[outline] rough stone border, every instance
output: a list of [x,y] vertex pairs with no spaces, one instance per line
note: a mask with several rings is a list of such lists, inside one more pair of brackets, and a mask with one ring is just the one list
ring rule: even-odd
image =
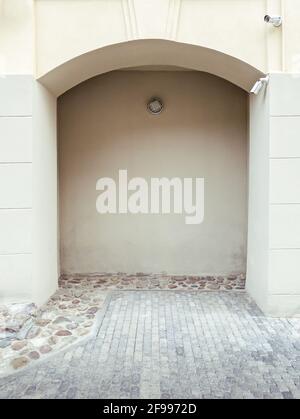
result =
[[105,300],[101,308],[97,314],[96,314],[94,323],[91,328],[90,333],[83,337],[63,347],[50,352],[42,357],[28,364],[20,369],[14,371],[14,370],[4,374],[0,372],[0,378],[3,378],[20,374],[25,371],[34,367],[50,359],[60,353],[63,353],[76,346],[80,345],[94,337],[96,337],[98,334],[104,318],[108,307],[111,300],[111,296],[112,292],[111,292],[106,295]]

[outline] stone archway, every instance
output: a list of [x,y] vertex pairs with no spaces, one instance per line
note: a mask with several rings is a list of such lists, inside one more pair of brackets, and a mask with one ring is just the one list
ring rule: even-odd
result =
[[[236,58],[214,50],[198,46],[161,39],[157,40],[142,40],[125,42],[104,47],[81,55],[53,69],[38,79],[37,88],[39,94],[35,95],[40,101],[36,109],[39,114],[43,112],[38,119],[46,123],[46,131],[57,148],[56,137],[56,120],[48,121],[49,115],[56,110],[56,98],[73,87],[95,76],[117,70],[140,67],[146,68],[150,65],[159,67],[166,66],[205,72],[222,78],[236,85],[244,90],[249,91],[254,82],[263,75],[260,71]],[[59,254],[58,245],[58,237],[49,232],[49,241],[45,242],[47,231],[43,228],[43,235],[40,234],[40,229],[37,225],[36,230],[37,234],[36,247],[41,256],[49,254],[49,243],[51,243],[52,266],[49,270],[49,283],[53,283],[51,288],[55,286],[59,270],[59,262],[54,256]],[[37,178],[49,184],[54,203],[57,196],[57,157],[51,153],[52,164],[48,161],[48,166],[39,171]],[[58,222],[58,214],[53,210],[54,204],[47,219],[52,221],[53,225]],[[45,295],[45,286],[38,291],[39,296]],[[42,207],[41,193],[36,196]],[[41,184],[37,187],[41,192]],[[45,259],[40,256],[39,261]],[[55,128],[55,139],[53,137]],[[44,176],[40,176],[43,171]],[[44,300],[45,296],[40,298]]]
[[76,85],[97,75],[112,71],[126,68],[146,66],[174,66],[199,71],[204,71],[222,78],[236,85],[249,92],[251,88],[257,79],[263,76],[262,72],[249,64],[229,55],[219,51],[201,46],[161,39],[141,39],[109,45],[83,54],[70,60],[42,75],[37,80],[56,96],[58,96]]

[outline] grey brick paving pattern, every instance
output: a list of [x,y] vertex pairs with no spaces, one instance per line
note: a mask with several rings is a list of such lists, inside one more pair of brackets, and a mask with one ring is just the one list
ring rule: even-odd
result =
[[0,379],[0,398],[194,398],[300,398],[300,320],[274,319],[265,317],[245,293],[156,291],[113,291],[110,296],[97,335],[19,373]]

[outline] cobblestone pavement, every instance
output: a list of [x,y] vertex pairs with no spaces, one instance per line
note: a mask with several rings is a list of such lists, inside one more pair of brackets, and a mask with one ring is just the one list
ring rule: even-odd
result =
[[300,398],[300,320],[274,319],[265,317],[247,295],[241,292],[153,291],[111,291],[103,307],[97,334],[70,348],[15,374],[0,380],[0,398],[208,398]]
[[44,359],[51,354],[78,342],[91,333],[94,327],[96,314],[101,308],[106,296],[107,292],[115,290],[146,290],[217,291],[245,291],[245,277],[244,273],[218,276],[169,275],[165,273],[154,274],[144,273],[128,274],[120,272],[118,273],[77,274],[62,275],[59,281],[59,288],[44,306],[38,308],[33,304],[11,304],[6,306],[0,305],[0,377],[25,367],[39,359]]

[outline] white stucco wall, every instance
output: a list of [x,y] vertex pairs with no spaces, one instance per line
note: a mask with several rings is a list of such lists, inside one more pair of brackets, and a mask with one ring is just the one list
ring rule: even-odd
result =
[[270,175],[270,193],[269,197],[270,211],[269,261],[270,265],[269,286],[268,312],[275,315],[283,315],[300,316],[300,196],[300,155],[299,144],[300,110],[300,75],[273,74],[271,78],[270,87]]
[[[214,49],[236,57],[263,71],[267,71],[270,62],[273,71],[280,71],[282,58],[281,29],[273,30],[274,28],[265,24],[263,20],[264,15],[268,13],[281,13],[281,6],[278,0],[161,0],[144,1],[140,0],[62,0],[53,2],[52,0],[37,0],[35,4],[37,49],[37,72],[40,76],[57,66],[79,55],[104,46],[134,39],[168,39]],[[269,52],[269,42],[275,47]]]
[[300,165],[299,149],[300,79],[298,75],[276,74],[271,74],[270,83],[266,91],[256,97],[252,97],[250,103],[250,148],[249,221],[247,281],[247,289],[265,312],[275,316],[300,316],[300,214],[300,197],[299,193]]
[[16,75],[0,78],[0,192],[0,287],[0,301],[6,301],[25,300],[32,301],[33,288],[32,279],[32,145],[32,117],[33,113],[32,102],[32,84],[33,80],[31,76]]
[[[236,57],[254,66],[264,72],[288,71],[293,72],[300,72],[299,61],[300,49],[298,24],[300,16],[300,5],[298,0],[153,0],[13,0],[0,0],[0,74],[34,74],[43,75],[55,67],[79,55],[104,46],[135,39],[167,39],[215,49]],[[284,25],[280,28],[275,28],[271,25],[266,25],[263,20],[264,14],[278,14],[284,17]]]
[[31,0],[0,0],[0,304],[9,301],[23,301],[32,302],[34,298],[33,269],[32,216],[33,197],[32,180],[32,167],[33,155],[32,151],[33,139],[33,101],[34,59],[34,5]]
[[[162,272],[185,274],[224,274],[245,272],[246,264],[247,196],[247,95],[242,90],[231,84],[208,74],[196,72],[159,72],[127,71],[107,74],[90,80],[78,86],[61,97],[58,102],[59,119],[61,266],[63,272]],[[127,169],[129,177],[145,177],[148,181],[152,177],[205,177],[205,219],[201,225],[185,225],[184,215],[101,215],[96,212],[96,180],[101,177],[118,178],[118,169]],[[147,112],[146,103],[153,95],[159,95],[166,104],[162,115],[152,116]]]
[[10,301],[35,302],[39,304],[45,302],[57,287],[58,271],[57,216],[57,159],[56,136],[56,99],[42,86],[29,75],[11,75],[0,79],[0,158],[0,299],[0,303]]
[[[300,313],[299,293],[299,224],[299,143],[298,139],[300,91],[299,80],[300,58],[300,4],[298,0],[154,0],[150,2],[141,0],[0,0],[0,258],[0,301],[23,300],[43,302],[57,286],[57,242],[56,217],[55,100],[50,93],[41,89],[37,96],[36,89],[40,87],[34,80],[38,76],[57,95],[91,76],[131,65],[149,65],[153,56],[156,65],[176,65],[216,73],[249,91],[252,84],[262,73],[271,72],[271,81],[268,87],[270,98],[266,101],[260,96],[251,100],[250,121],[248,281],[247,289],[265,311],[274,315],[296,315]],[[264,23],[262,18],[266,13],[283,15],[283,24],[279,29]],[[125,50],[123,46],[131,40],[135,41]],[[160,47],[153,39],[161,41],[165,44]],[[46,207],[47,199],[54,205]],[[151,43],[147,48],[142,39]],[[226,60],[222,53],[228,54]]]

